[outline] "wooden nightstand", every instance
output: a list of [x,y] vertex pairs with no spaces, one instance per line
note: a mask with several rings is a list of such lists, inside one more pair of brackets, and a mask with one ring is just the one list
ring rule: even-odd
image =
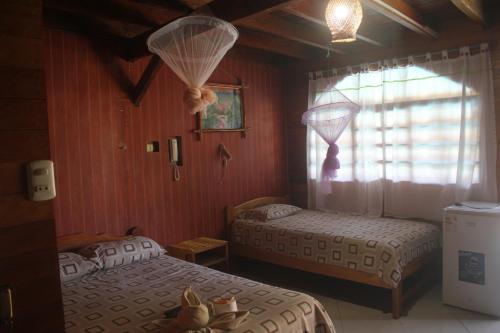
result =
[[167,246],[168,254],[174,257],[208,267],[222,266],[226,272],[229,268],[228,253],[228,242],[223,240],[216,239],[205,237],[201,237],[195,239],[189,240],[173,245]]

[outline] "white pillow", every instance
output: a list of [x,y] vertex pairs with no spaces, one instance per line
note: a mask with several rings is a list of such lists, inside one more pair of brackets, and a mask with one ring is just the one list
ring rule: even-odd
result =
[[66,282],[83,276],[90,273],[94,272],[98,270],[98,266],[93,262],[76,253],[68,252],[57,253],[58,255],[60,276],[61,282]]
[[271,204],[263,206],[241,212],[237,217],[239,219],[250,220],[267,221],[282,218],[293,215],[302,210],[301,208],[292,205],[282,204]]
[[93,261],[101,268],[107,269],[118,266],[125,265],[147,259],[158,257],[166,252],[160,245],[153,240],[146,237],[139,236],[135,236],[126,239],[114,241],[97,243],[90,245],[80,249],[79,253]]

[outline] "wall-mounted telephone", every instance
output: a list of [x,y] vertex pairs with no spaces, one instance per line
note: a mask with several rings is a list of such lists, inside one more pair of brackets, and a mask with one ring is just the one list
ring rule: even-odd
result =
[[42,201],[54,199],[56,195],[54,172],[53,162],[49,160],[39,160],[28,163],[26,168],[27,172],[28,198],[33,201]]
[[13,332],[13,318],[14,318],[12,302],[12,295],[11,290],[8,286],[4,285],[0,285],[0,332]]
[[177,163],[179,159],[178,144],[177,138],[172,138],[170,139],[169,140],[169,152],[170,162],[178,164]]
[[176,137],[169,139],[169,157],[173,170],[174,175],[173,177],[175,181],[180,181],[180,173],[179,166],[182,166],[182,140],[180,136],[176,136]]

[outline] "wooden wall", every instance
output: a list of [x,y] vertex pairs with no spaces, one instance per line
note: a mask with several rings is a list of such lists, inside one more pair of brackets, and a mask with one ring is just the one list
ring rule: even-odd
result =
[[[81,36],[57,30],[47,30],[45,51],[51,148],[55,162],[58,196],[55,202],[55,214],[58,235],[79,232],[107,232],[115,234],[123,233],[129,226],[140,225],[146,234],[166,244],[202,235],[222,236],[224,223],[223,210],[226,205],[239,203],[257,196],[283,194],[287,192],[284,110],[282,103],[282,71],[274,65],[261,60],[241,55],[224,59],[212,79],[217,82],[235,82],[234,76],[240,76],[249,87],[244,92],[247,126],[251,127],[246,138],[241,138],[239,133],[209,133],[199,142],[191,132],[194,127],[194,117],[188,113],[182,102],[184,85],[167,66],[163,66],[138,108],[131,105],[124,91],[137,81],[147,63],[147,59],[132,63],[123,62],[94,50],[103,48]],[[184,164],[180,169],[182,181],[174,183],[169,163],[167,138],[182,135]],[[218,143],[224,143],[233,156],[222,180],[223,168],[217,152]],[[145,153],[146,143],[155,140],[160,141],[160,153]],[[123,142],[127,145],[126,151],[118,148]]]
[[24,164],[30,160],[50,158],[43,56],[42,51],[41,1],[33,0],[7,0],[0,3],[0,86],[0,285],[7,284],[12,288],[15,321],[14,332],[40,332],[55,333],[64,331],[61,300],[55,243],[55,231],[51,201],[36,203],[25,199],[26,190]]
[[[292,67],[287,70],[287,76],[285,80],[285,88],[291,97],[285,101],[285,107],[288,111],[286,125],[288,135],[287,141],[290,148],[288,153],[289,175],[289,184],[292,197],[297,204],[307,206],[307,190],[306,141],[307,128],[300,123],[301,115],[307,108],[308,80],[307,72],[312,71],[358,64],[399,57],[404,57],[412,54],[417,55],[429,52],[433,52],[486,42],[490,42],[492,63],[494,70],[494,81],[497,134],[497,144],[500,149],[500,17],[494,17],[494,23],[487,27],[483,27],[465,18],[453,21],[447,21],[439,32],[439,39],[431,40],[408,31],[404,33],[392,42],[392,46],[385,48],[368,47],[348,56],[336,55],[331,58],[308,64],[301,68]],[[500,168],[497,168],[498,187],[500,192]],[[497,162],[500,166],[500,152]]]

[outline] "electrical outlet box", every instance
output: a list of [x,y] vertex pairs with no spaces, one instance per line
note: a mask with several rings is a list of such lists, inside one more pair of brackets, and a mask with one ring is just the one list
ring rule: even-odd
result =
[[39,160],[37,161],[33,161],[27,164],[27,176],[28,196],[31,201],[44,201],[54,199],[56,195],[54,172],[53,162],[49,160]]
[[160,150],[160,145],[158,141],[154,141],[147,143],[146,148],[146,152],[150,153],[155,152],[159,152]]

